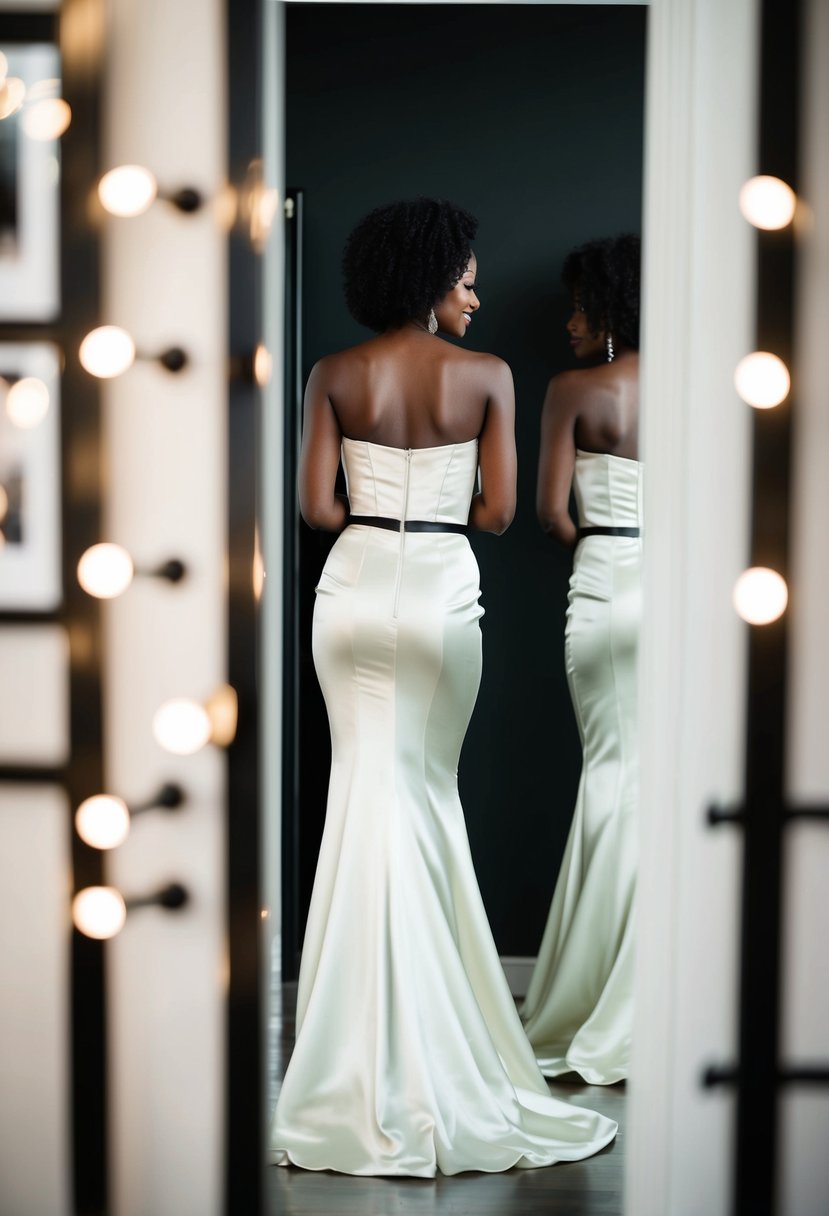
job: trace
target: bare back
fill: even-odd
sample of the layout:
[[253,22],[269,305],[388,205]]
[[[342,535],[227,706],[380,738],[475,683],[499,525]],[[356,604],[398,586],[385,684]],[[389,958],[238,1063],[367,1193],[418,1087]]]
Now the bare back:
[[574,441],[577,447],[587,451],[605,453],[638,460],[638,428],[639,398],[638,353],[632,352],[613,363],[569,373],[573,378]]
[[515,508],[516,460],[514,429],[514,388],[509,366],[493,355],[463,350],[416,327],[406,326],[320,360],[312,371],[306,390],[299,482],[301,514],[311,526],[338,531],[347,524],[348,506],[334,491],[342,437],[405,449],[434,447],[478,439],[480,489],[471,502],[469,525],[475,529],[502,532],[512,519]]
[[625,351],[611,364],[569,371],[554,377],[549,384],[542,415],[536,511],[546,532],[571,548],[576,542],[577,530],[569,514],[569,500],[577,449],[614,455],[634,460],[638,458],[639,372],[638,351]]
[[324,360],[328,396],[344,436],[402,448],[419,448],[466,441],[478,437],[484,426],[488,401],[493,388],[494,357],[461,350],[449,343],[415,331],[400,331],[375,338]]

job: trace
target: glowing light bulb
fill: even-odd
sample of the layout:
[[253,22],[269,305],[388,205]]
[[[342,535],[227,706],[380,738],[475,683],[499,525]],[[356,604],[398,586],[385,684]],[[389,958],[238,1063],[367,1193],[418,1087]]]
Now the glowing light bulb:
[[753,567],[743,572],[737,580],[733,592],[733,604],[739,616],[750,624],[759,625],[771,623],[782,615],[786,608],[788,600],[788,590],[785,580],[774,570],[763,567]]
[[26,94],[26,86],[20,78],[14,77],[6,77],[0,89],[0,120],[7,118],[16,112],[22,107]]
[[8,61],[6,55],[0,50],[0,87],[1,89],[7,77],[8,69]]
[[121,594],[130,586],[134,573],[134,565],[130,555],[122,546],[107,542],[94,545],[87,549],[78,562],[77,575],[81,587],[89,594],[97,598],[106,599],[114,598]]
[[68,128],[71,122],[72,114],[69,104],[63,98],[55,97],[41,99],[28,106],[22,115],[21,122],[27,137],[37,141],[49,141],[58,139]]
[[115,888],[104,886],[96,886],[83,889],[73,898],[72,909],[73,921],[78,930],[87,936],[99,940],[104,940],[114,937],[123,927],[126,917],[126,907],[123,897]]
[[747,181],[741,188],[739,196],[739,205],[744,218],[754,226],[764,230],[776,230],[786,227],[794,217],[797,200],[794,191],[781,179],[771,176],[755,176]]
[[98,186],[98,194],[103,207],[113,215],[124,217],[136,216],[146,211],[153,203],[157,195],[157,183],[152,173],[144,167],[136,165],[124,165],[111,170],[102,177]]
[[260,342],[255,348],[253,360],[253,372],[255,383],[261,387],[266,387],[270,381],[272,370],[272,357],[266,346]]
[[219,747],[227,747],[234,741],[238,720],[238,699],[236,691],[231,685],[224,683],[219,686],[206,701],[204,706],[210,723],[210,740]]
[[768,352],[754,352],[741,359],[735,370],[734,381],[737,392],[744,401],[755,408],[764,409],[772,408],[782,402],[788,394],[791,386],[790,375],[785,363],[777,356]]
[[95,795],[82,802],[76,811],[75,824],[79,836],[92,847],[103,850],[119,846],[126,838],[130,829],[130,815],[126,803],[120,798],[109,795]]
[[165,702],[155,713],[152,726],[154,737],[161,747],[174,754],[187,755],[197,752],[211,739],[211,720],[205,707],[194,700],[179,698]]
[[49,407],[49,390],[44,382],[34,377],[25,377],[13,384],[8,390],[6,397],[6,412],[11,422],[20,429],[31,429],[38,425],[47,414]]
[[123,329],[112,325],[96,328],[86,335],[80,346],[79,355],[82,366],[91,374],[100,378],[109,378],[122,374],[131,366],[135,359],[135,345],[130,335]]

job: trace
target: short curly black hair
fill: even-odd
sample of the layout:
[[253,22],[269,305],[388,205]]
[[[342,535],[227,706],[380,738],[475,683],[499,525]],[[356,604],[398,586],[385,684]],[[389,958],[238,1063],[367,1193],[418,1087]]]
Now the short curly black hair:
[[586,314],[591,331],[608,330],[619,345],[624,345],[635,350],[639,349],[640,280],[641,243],[638,235],[628,233],[611,238],[595,239],[570,252],[563,265],[562,279],[569,292]]
[[477,234],[478,221],[465,210],[447,201],[419,198],[412,201],[394,202],[374,209],[358,223],[347,240],[343,257],[344,284],[347,307],[356,321],[378,333],[413,319],[425,321],[431,308],[461,279],[471,257],[471,243]]

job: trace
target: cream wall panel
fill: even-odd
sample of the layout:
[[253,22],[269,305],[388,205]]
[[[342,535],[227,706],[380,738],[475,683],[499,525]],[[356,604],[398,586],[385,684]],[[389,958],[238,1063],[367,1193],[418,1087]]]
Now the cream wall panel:
[[0,1007],[0,1185],[2,1213],[11,1216],[70,1216],[70,1120],[69,1063],[70,1006],[69,1001],[70,930],[69,903],[71,887],[70,829],[65,794],[57,787],[2,784],[0,788],[0,955],[3,967]]
[[740,796],[746,636],[729,603],[731,588],[746,559],[750,417],[732,389],[733,368],[748,346],[753,315],[752,235],[736,209],[737,188],[752,169],[756,16],[754,0],[655,0],[650,12],[646,144],[643,451],[646,469],[645,592],[641,671],[642,855],[639,892],[634,1047],[629,1094],[625,1211],[634,1216],[726,1216],[731,1207],[732,1099],[726,1092],[704,1092],[699,1081],[706,1064],[731,1060],[734,1051],[739,882],[738,837],[703,825],[707,803]]
[[[163,700],[176,696],[206,697],[225,678],[226,346],[226,240],[212,205],[187,218],[159,202],[148,213],[131,220],[108,220],[104,232],[104,314],[107,321],[125,326],[146,353],[181,344],[190,355],[191,365],[177,377],[152,364],[139,364],[105,388],[104,425],[109,478],[105,512],[106,538],[125,544],[141,567],[179,556],[190,572],[179,586],[141,579],[106,609],[105,735],[107,784],[112,791],[142,802],[165,780],[176,780],[186,789],[187,805],[172,815],[150,812],[137,821],[128,841],[107,861],[108,877],[127,894],[145,893],[173,878],[187,886],[193,902],[176,916],[151,909],[130,916],[123,932],[111,945],[108,971],[112,1077],[111,1136],[116,1216],[208,1216],[221,1210],[223,1130],[223,1046],[226,967],[224,933],[224,760],[211,746],[191,757],[170,757],[154,742],[152,716]],[[104,142],[107,167],[128,162],[144,164],[155,173],[163,190],[191,184],[213,200],[225,182],[224,6],[220,1],[110,0]]]
[[69,744],[69,642],[63,627],[49,624],[0,626],[0,667],[3,695],[0,699],[0,763],[16,765],[59,766],[66,760]]

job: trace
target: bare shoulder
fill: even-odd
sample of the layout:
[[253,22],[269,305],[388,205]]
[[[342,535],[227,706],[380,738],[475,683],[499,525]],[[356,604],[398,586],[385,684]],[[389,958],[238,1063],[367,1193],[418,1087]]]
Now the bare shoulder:
[[589,378],[594,369],[574,369],[561,372],[553,376],[549,381],[545,401],[545,410],[560,413],[576,413],[584,405],[591,395],[593,388]]
[[333,383],[344,374],[348,373],[358,365],[364,364],[371,358],[374,339],[370,339],[362,343],[323,356],[314,364],[309,377],[309,384],[312,380],[316,383]]
[[453,354],[464,371],[480,378],[482,383],[502,387],[512,385],[513,381],[511,368],[502,358],[490,353],[467,350],[456,347],[450,346]]

